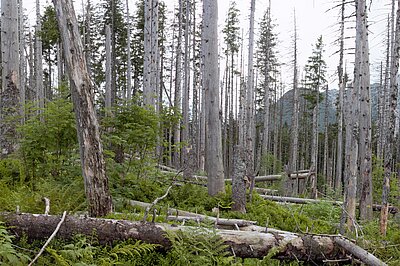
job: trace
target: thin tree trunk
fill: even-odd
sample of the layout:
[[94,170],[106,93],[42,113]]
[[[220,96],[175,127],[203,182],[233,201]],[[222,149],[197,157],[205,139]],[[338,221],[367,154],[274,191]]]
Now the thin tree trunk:
[[[39,114],[42,113],[42,109],[44,108],[44,100],[45,94],[44,96],[43,74],[43,70],[42,61],[43,63],[42,54],[42,48],[41,31],[42,29],[41,24],[40,5],[40,1],[36,0],[36,22],[35,45],[35,75],[36,81],[35,79],[36,99],[38,104],[39,110]],[[43,120],[43,118],[41,115],[41,120]]]
[[[176,57],[175,80],[175,95],[174,104],[176,111],[181,110],[182,101],[181,97],[182,97],[181,87],[182,65],[181,60],[182,62],[182,34],[183,12],[183,0],[179,0],[178,28],[178,34],[176,52]],[[174,141],[175,149],[173,159],[174,164],[177,169],[181,166],[181,154],[178,147],[181,141],[181,124],[180,122],[175,126],[174,133]]]
[[[395,153],[395,146],[394,148],[395,138],[394,134],[395,130],[395,125],[398,91],[397,75],[399,66],[400,34],[400,0],[398,0],[398,6],[396,20],[396,27],[391,59],[390,78],[390,97],[388,113],[389,117],[388,126],[388,131],[386,135],[384,162],[384,177],[382,197],[382,204],[384,207],[381,212],[380,225],[380,230],[382,235],[386,235],[388,218],[388,200],[390,188],[390,179],[392,172],[391,162]],[[393,6],[396,2],[393,0]]]
[[110,114],[111,112],[112,100],[112,84],[111,86],[112,80],[112,73],[111,75],[112,70],[111,63],[112,59],[111,48],[111,32],[110,25],[107,24],[105,29],[106,41],[105,47],[106,49],[106,63],[105,61],[106,66],[105,79],[106,77],[105,88],[105,102],[106,114]]
[[339,98],[337,114],[338,133],[337,140],[337,154],[336,171],[336,175],[334,189],[339,192],[338,195],[341,195],[342,185],[343,160],[343,111],[344,113],[343,106],[343,101],[344,93],[346,82],[343,71],[344,46],[344,34],[345,26],[344,22],[345,16],[345,0],[342,0],[341,9],[340,39],[340,45],[339,52],[340,50],[339,59],[338,71],[339,87]]
[[129,101],[132,99],[132,72],[131,55],[131,51],[130,47],[131,43],[131,29],[129,7],[129,2],[130,1],[126,0],[126,13],[127,33],[127,48],[126,46],[127,52],[127,73],[126,96],[126,100]]
[[112,211],[112,201],[108,185],[108,178],[106,174],[105,163],[100,135],[99,126],[94,108],[93,99],[93,95],[94,87],[89,76],[86,62],[83,50],[83,46],[73,5],[72,0],[53,0],[56,11],[59,28],[64,50],[67,67],[71,82],[71,93],[75,111],[78,137],[80,149],[80,154],[85,187],[85,191],[88,203],[89,216],[104,216]]
[[250,16],[249,39],[248,62],[248,69],[246,101],[246,147],[246,175],[252,180],[254,173],[254,158],[255,128],[255,118],[254,111],[255,100],[254,77],[254,67],[253,63],[254,43],[254,22],[255,4],[255,0],[251,0]]
[[[289,171],[292,172],[297,171],[298,149],[299,120],[299,102],[298,81],[297,58],[297,34],[296,17],[294,12],[294,33],[293,40],[294,42],[293,53],[293,107],[292,122],[290,155],[289,164]],[[290,183],[287,191],[288,194],[290,190],[293,194],[297,194],[297,185],[292,189]],[[291,182],[291,180],[287,181]]]

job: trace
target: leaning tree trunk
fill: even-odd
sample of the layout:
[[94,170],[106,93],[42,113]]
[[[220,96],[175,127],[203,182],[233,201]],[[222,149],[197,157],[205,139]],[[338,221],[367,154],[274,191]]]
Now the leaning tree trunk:
[[213,196],[217,194],[225,191],[224,173],[222,153],[221,124],[219,113],[219,80],[218,57],[218,3],[213,0],[205,0],[203,4],[203,17],[202,40],[203,85],[205,94],[206,130],[206,171],[208,175],[208,193]]
[[112,211],[112,200],[109,192],[108,179],[106,174],[102,143],[100,139],[99,126],[93,104],[93,95],[94,87],[89,76],[77,20],[74,12],[72,0],[53,0],[56,11],[60,33],[64,49],[64,53],[71,84],[71,91],[77,124],[77,130],[79,143],[82,168],[82,173],[84,178],[85,190],[89,206],[89,216],[103,216]]

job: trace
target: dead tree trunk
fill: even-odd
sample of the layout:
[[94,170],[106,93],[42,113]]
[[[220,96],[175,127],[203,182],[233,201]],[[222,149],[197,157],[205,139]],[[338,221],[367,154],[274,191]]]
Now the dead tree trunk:
[[89,76],[85,56],[83,50],[83,46],[73,5],[72,0],[53,0],[56,11],[59,29],[64,49],[64,54],[71,83],[71,93],[73,101],[77,125],[77,130],[80,149],[80,154],[85,187],[86,196],[89,204],[89,216],[103,216],[112,211],[112,201],[109,193],[108,180],[105,168],[105,161],[103,155],[103,147],[100,139],[99,126],[93,104],[93,94],[94,88]]
[[[308,261],[318,265],[330,260],[342,260],[348,258],[350,253],[369,265],[387,265],[373,255],[339,236],[302,235],[281,231],[273,233],[249,231],[216,230],[217,235],[230,247],[229,251],[239,258],[261,258],[267,255],[271,250],[275,250],[274,258],[287,260]],[[57,237],[64,239],[70,239],[77,233],[91,236],[95,233],[100,244],[112,243],[117,240],[121,241],[131,239],[140,240],[148,243],[159,244],[163,250],[171,248],[171,243],[166,236],[166,231],[184,231],[189,232],[193,227],[173,226],[167,224],[140,222],[130,222],[130,221],[67,216],[57,233]],[[6,222],[12,232],[17,235],[27,235],[29,240],[42,240],[47,238],[52,234],[60,219],[59,216],[47,215],[0,213],[0,219]]]
[[397,75],[399,66],[400,34],[400,0],[398,0],[398,5],[396,21],[396,26],[394,47],[392,51],[390,74],[390,97],[388,113],[389,117],[388,126],[389,128],[386,134],[385,148],[384,163],[384,177],[382,197],[382,205],[385,205],[381,212],[380,225],[381,234],[386,235],[387,226],[388,218],[388,199],[390,187],[390,177],[392,173],[391,163],[393,158],[395,147],[394,148],[395,140],[395,124],[397,104],[398,90]]
[[18,30],[18,11],[17,0],[1,0],[1,47],[2,87],[0,91],[0,158],[8,155],[15,151],[17,145],[15,140],[16,130],[16,125],[14,121],[7,121],[9,118],[18,117],[20,112],[19,107],[19,53]]
[[203,85],[205,96],[206,128],[206,157],[206,171],[208,175],[208,193],[213,196],[219,193],[225,193],[224,173],[222,153],[221,124],[221,120],[219,114],[219,81],[218,58],[218,4],[216,1],[208,0],[203,2],[203,16],[202,43]]

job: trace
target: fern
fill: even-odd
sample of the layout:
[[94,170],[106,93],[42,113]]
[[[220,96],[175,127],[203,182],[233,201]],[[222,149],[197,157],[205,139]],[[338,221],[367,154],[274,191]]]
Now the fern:
[[199,228],[185,232],[180,231],[174,232],[167,232],[167,235],[172,244],[172,249],[166,257],[165,265],[232,265],[234,260],[228,251],[228,246],[224,244],[223,240],[215,233],[217,232]]
[[30,258],[24,254],[21,253],[16,251],[12,243],[12,241],[14,237],[10,235],[9,234],[5,227],[3,223],[0,222],[0,265],[26,265]]

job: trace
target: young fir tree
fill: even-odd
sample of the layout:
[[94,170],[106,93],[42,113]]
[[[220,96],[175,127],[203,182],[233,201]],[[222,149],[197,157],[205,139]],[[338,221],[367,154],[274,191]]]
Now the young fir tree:
[[276,53],[276,36],[273,32],[273,26],[271,16],[271,6],[269,6],[260,23],[260,36],[257,45],[258,45],[257,62],[258,69],[260,73],[261,78],[260,86],[258,92],[261,103],[259,104],[263,106],[263,127],[261,151],[258,151],[258,165],[262,156],[266,156],[268,154],[269,142],[269,132],[271,131],[269,127],[270,123],[269,121],[270,113],[270,102],[271,94],[276,86],[276,71],[278,64]]
[[[234,85],[235,63],[235,58],[239,50],[241,38],[240,36],[239,15],[239,10],[235,1],[230,1],[227,17],[225,21],[225,25],[222,31],[224,35],[224,42],[226,46],[225,51],[226,63],[225,94],[225,112],[224,135],[224,163],[227,175],[232,172],[233,158],[233,146],[235,142],[234,138],[233,103],[234,92],[233,94]],[[243,131],[243,128],[238,129]],[[230,96],[231,101],[228,100]]]
[[[312,126],[313,132],[312,137],[311,158],[311,162],[312,166],[316,173],[318,172],[317,165],[318,167],[318,133],[319,129],[318,118],[319,104],[322,99],[320,91],[321,88],[326,85],[326,64],[323,58],[324,47],[322,39],[322,36],[320,36],[317,41],[310,57],[305,67],[305,83],[307,94],[304,96],[309,103],[312,110],[312,114],[313,120]],[[317,196],[317,179],[316,181],[317,173],[313,180],[312,188],[313,192],[313,197],[316,198]]]

